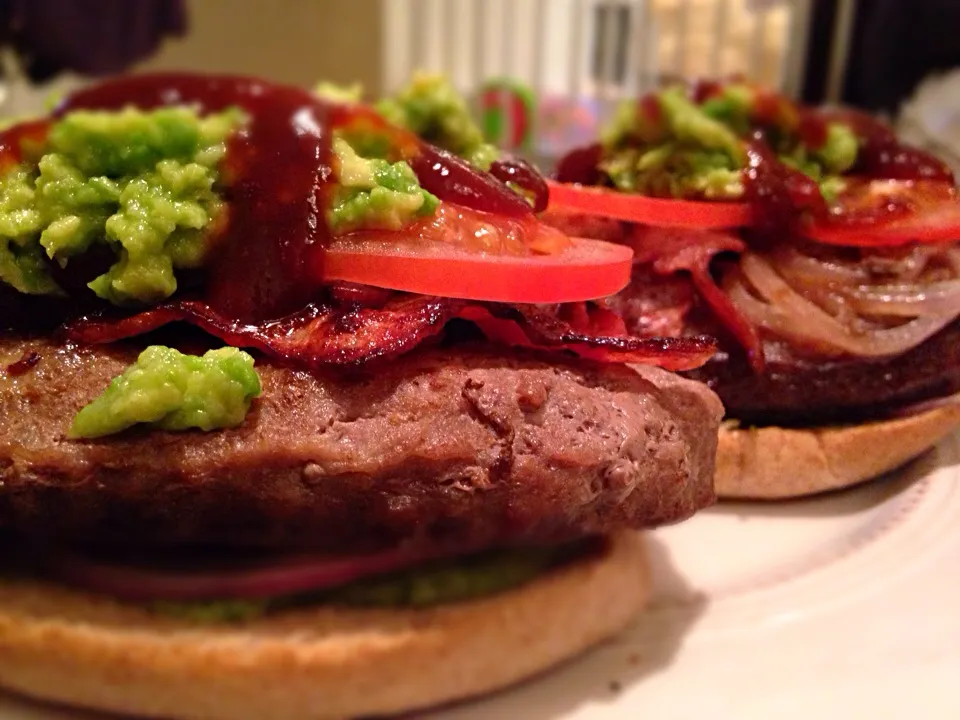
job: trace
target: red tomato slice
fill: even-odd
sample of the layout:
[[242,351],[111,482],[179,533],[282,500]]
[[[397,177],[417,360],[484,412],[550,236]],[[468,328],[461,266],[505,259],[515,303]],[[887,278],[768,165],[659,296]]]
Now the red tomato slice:
[[719,201],[715,202],[663,199],[593,187],[549,181],[548,185],[550,190],[548,210],[575,211],[655,226],[695,229],[742,227],[750,224],[752,217],[750,209],[746,203]]
[[547,255],[494,255],[470,252],[436,243],[425,246],[403,247],[386,235],[380,240],[367,239],[360,242],[339,242],[319,255],[316,271],[322,281],[344,281],[427,295],[493,302],[547,304],[589,300],[616,294],[629,283],[633,253],[629,247],[589,239],[571,238],[571,243],[563,252]]
[[949,183],[921,181],[876,180],[855,182],[842,194],[828,218],[809,221],[804,228],[804,235],[821,243],[863,247],[892,246],[913,242],[934,243],[960,241],[960,201],[955,188]]

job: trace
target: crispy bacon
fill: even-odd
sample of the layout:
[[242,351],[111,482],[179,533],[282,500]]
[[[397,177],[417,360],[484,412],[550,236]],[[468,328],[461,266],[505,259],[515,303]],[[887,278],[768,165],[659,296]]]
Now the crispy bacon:
[[455,317],[463,301],[417,296],[401,296],[381,308],[337,307],[312,303],[300,311],[284,318],[259,324],[248,324],[232,320],[199,301],[183,301],[171,303],[122,319],[84,319],[65,328],[67,339],[87,344],[103,344],[143,334],[173,322],[184,321],[200,328],[230,345],[256,349],[279,360],[313,369],[328,365],[354,365],[407,352],[424,340],[439,333],[447,322]]
[[660,275],[647,265],[634,265],[630,285],[619,293],[600,302],[625,321],[628,332],[644,337],[659,336],[681,336],[685,334],[688,324],[687,318],[694,306],[697,295],[695,287],[690,278],[680,275]]
[[639,264],[650,263],[655,272],[664,275],[670,275],[680,271],[688,271],[697,291],[719,321],[745,349],[749,362],[756,372],[762,372],[764,365],[763,346],[756,326],[743,316],[727,295],[717,285],[710,271],[711,262],[719,254],[726,252],[742,253],[747,247],[740,237],[731,232],[656,228],[636,225],[630,241],[635,253],[635,262]]
[[173,302],[124,319],[86,318],[65,327],[67,339],[87,344],[108,343],[142,334],[176,321],[188,322],[231,345],[256,349],[273,358],[313,370],[328,366],[350,366],[404,354],[431,337],[439,334],[447,323],[457,317],[474,322],[492,343],[554,351],[569,351],[581,357],[602,362],[655,364],[673,370],[690,369],[705,364],[716,348],[709,338],[636,338],[623,334],[623,324],[613,313],[602,308],[578,311],[575,327],[555,313],[537,307],[476,303],[460,300],[400,294],[380,308],[312,304],[300,312],[282,319],[258,324],[244,324],[222,316],[200,301]]
[[601,362],[653,364],[671,370],[689,370],[705,364],[716,350],[715,340],[706,336],[690,337],[660,337],[642,338],[625,335],[596,335],[575,330],[557,315],[533,306],[505,305],[471,305],[464,308],[459,316],[475,323],[489,339],[507,345],[555,350],[567,350],[583,358]]

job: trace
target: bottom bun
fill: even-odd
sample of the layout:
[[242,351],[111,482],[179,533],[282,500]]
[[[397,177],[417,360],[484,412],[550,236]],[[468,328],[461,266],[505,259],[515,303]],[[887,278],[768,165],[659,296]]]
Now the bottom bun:
[[851,486],[897,468],[930,448],[960,426],[960,406],[946,406],[911,416],[856,425],[807,429],[788,429],[772,427],[720,430],[715,480],[716,492],[720,498],[761,499],[771,500],[805,496]]
[[522,680],[580,652],[623,629],[645,605],[650,581],[641,535],[627,532],[611,539],[605,550],[560,567],[515,590],[475,601],[423,610],[368,610],[321,607],[287,612],[238,625],[220,626],[193,625],[48,584],[4,581],[0,586],[0,686],[43,700],[137,716],[198,719],[335,718],[388,714],[435,705],[495,690]]

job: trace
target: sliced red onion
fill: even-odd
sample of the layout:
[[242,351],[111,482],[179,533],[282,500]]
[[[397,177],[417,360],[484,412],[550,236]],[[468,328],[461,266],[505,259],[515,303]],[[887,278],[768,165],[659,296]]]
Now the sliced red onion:
[[865,268],[857,264],[849,264],[830,261],[824,261],[805,254],[793,247],[788,246],[777,251],[775,255],[775,259],[778,270],[794,284],[811,285],[825,285],[836,283],[848,285],[857,284],[866,279],[867,275]]
[[374,555],[349,558],[312,557],[304,556],[238,569],[171,570],[111,563],[75,554],[62,555],[52,560],[52,571],[60,579],[74,586],[120,599],[134,602],[219,600],[228,599],[265,599],[319,591],[341,586],[365,578],[406,569],[426,561],[451,554],[429,553],[394,550]]
[[862,313],[874,315],[912,317],[927,315],[949,315],[955,317],[960,316],[960,280],[951,280],[923,285],[861,287],[849,293],[850,297],[855,308]]
[[[725,285],[725,289],[736,304],[752,322],[765,329],[800,345],[806,345],[826,354],[848,354],[864,357],[880,357],[900,354],[920,344],[952,322],[954,315],[928,315],[900,325],[855,331],[792,288],[767,261],[755,254],[747,253],[740,259],[739,272],[731,275]],[[744,280],[756,290],[757,297],[745,286]]]

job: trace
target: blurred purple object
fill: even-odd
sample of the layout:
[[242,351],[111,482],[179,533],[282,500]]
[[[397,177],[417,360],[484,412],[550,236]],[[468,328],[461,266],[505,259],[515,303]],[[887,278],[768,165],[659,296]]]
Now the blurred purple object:
[[34,82],[42,82],[64,72],[93,76],[120,72],[155,52],[166,37],[184,35],[187,24],[186,9],[183,0],[0,0],[0,46],[12,48],[19,57],[25,74]]
[[591,98],[580,98],[561,95],[547,95],[541,99],[536,120],[537,127],[536,150],[539,157],[553,161],[575,148],[594,142],[601,126],[607,120],[608,110],[602,102]]

